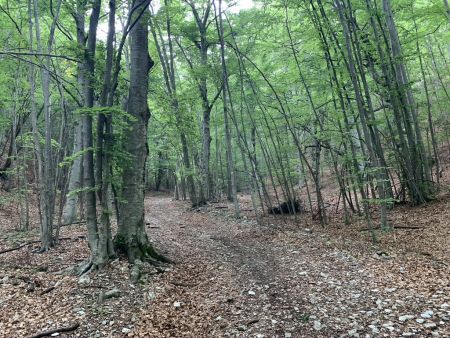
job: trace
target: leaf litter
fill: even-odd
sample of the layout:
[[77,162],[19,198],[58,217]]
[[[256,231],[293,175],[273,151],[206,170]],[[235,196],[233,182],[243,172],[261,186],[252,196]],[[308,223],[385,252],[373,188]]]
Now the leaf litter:
[[[380,244],[372,245],[363,220],[354,219],[350,226],[343,225],[338,213],[324,229],[310,219],[310,214],[285,217],[267,216],[259,226],[249,211],[243,211],[243,217],[237,220],[232,217],[232,206],[224,203],[219,209],[212,205],[191,211],[187,202],[174,201],[168,196],[157,194],[146,197],[147,231],[156,248],[175,262],[163,274],[146,265],[139,284],[130,283],[130,265],[125,260],[115,260],[104,269],[83,279],[60,273],[88,258],[89,253],[82,225],[62,227],[62,237],[69,238],[47,253],[33,254],[34,244],[0,255],[0,337],[28,337],[43,331],[78,324],[76,331],[59,333],[59,337],[278,337],[418,337],[426,336],[450,337],[450,250],[449,239],[450,199],[448,195],[419,208],[397,207],[390,216],[392,224],[412,224],[423,228],[396,230],[392,233],[377,232]],[[37,238],[36,233],[22,234],[14,231],[14,206],[1,207],[3,235],[0,240],[0,250]],[[243,195],[244,210],[251,210],[249,198]]]

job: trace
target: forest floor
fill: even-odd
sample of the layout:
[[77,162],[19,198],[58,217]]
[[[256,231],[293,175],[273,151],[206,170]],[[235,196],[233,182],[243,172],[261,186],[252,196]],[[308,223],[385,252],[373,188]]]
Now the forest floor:
[[[35,254],[33,244],[0,255],[0,337],[31,337],[42,331],[79,324],[78,329],[59,337],[331,337],[450,337],[450,195],[444,195],[438,200],[416,208],[401,206],[390,214],[390,222],[397,226],[408,226],[414,229],[400,228],[391,233],[377,232],[379,243],[373,245],[363,220],[355,218],[349,227],[340,223],[341,215],[334,215],[330,209],[330,225],[324,228],[312,221],[310,213],[294,217],[273,217],[264,219],[263,225],[258,225],[248,210],[239,221],[233,217],[232,206],[225,203],[215,204],[193,211],[186,202],[174,201],[168,195],[154,194],[146,198],[148,233],[156,248],[175,262],[162,273],[146,265],[139,284],[132,284],[129,279],[129,266],[125,260],[115,260],[103,270],[83,278],[64,275],[64,270],[88,258],[84,225],[74,225],[62,228],[63,242],[48,253]],[[14,208],[0,207],[0,251],[37,239],[37,229],[27,234],[13,231],[16,213]],[[244,195],[244,209],[250,208]],[[113,298],[101,296],[111,291]]]

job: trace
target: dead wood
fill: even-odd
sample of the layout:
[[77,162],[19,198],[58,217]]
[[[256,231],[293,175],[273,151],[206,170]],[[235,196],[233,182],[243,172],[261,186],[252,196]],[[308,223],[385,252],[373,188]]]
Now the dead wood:
[[40,295],[44,295],[52,291],[60,285],[63,281],[63,279],[62,279],[58,281],[53,285],[44,290],[40,293]]
[[33,244],[40,243],[40,240],[34,240],[36,241],[31,241],[20,245],[16,247],[7,249],[0,251],[0,255],[1,254],[13,251],[18,250],[26,246]]
[[86,220],[82,220],[78,221],[68,223],[62,224],[61,223],[61,227],[73,225],[86,223]]
[[75,330],[79,327],[79,323],[74,323],[73,325],[65,327],[58,328],[42,332],[28,337],[29,338],[38,338],[50,336],[55,333],[70,332]]
[[54,290],[56,286],[51,286],[41,292],[40,295],[44,295]]
[[[26,246],[28,246],[34,244],[40,243],[40,240],[34,240],[22,244],[16,247],[11,248],[0,251],[0,255],[1,254],[13,251],[18,250]],[[72,240],[83,239],[87,238],[83,235],[78,235],[80,236],[72,237],[65,237],[59,238],[59,241],[66,240]]]
[[193,284],[184,282],[176,281],[171,281],[170,283],[176,286],[183,287],[194,287],[197,285]]
[[257,323],[258,321],[259,323],[259,318],[255,318],[250,320],[246,323],[247,326],[253,324]]
[[[415,226],[408,226],[404,225],[406,226],[394,226],[391,228],[396,229],[417,230],[422,229],[425,227]],[[373,230],[373,229],[365,228],[358,230],[361,231],[368,231]],[[376,230],[383,230],[381,229],[375,229]]]

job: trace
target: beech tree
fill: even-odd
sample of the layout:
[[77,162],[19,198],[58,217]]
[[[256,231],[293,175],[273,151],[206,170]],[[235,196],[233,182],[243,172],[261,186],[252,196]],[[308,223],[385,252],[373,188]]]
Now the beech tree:
[[118,230],[115,240],[117,250],[126,254],[129,260],[133,262],[138,259],[159,258],[149,242],[145,229],[144,192],[144,178],[145,164],[148,153],[148,147],[146,143],[148,122],[150,117],[150,113],[147,100],[148,94],[149,72],[154,63],[148,53],[148,39],[149,1],[140,2],[135,0],[132,6],[136,6],[136,10],[132,17],[134,26],[130,34],[130,82],[128,104],[128,113],[134,118],[130,125],[130,131],[125,138],[125,149],[131,158],[123,170],[122,201],[120,205],[120,213],[118,223]]

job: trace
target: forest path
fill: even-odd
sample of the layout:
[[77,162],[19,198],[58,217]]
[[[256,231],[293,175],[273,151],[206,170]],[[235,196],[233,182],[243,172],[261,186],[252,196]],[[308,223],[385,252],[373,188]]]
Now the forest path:
[[[408,289],[407,283],[398,277],[399,271],[406,273],[415,267],[394,260],[371,256],[354,257],[347,251],[339,249],[337,243],[325,234],[301,228],[285,228],[279,225],[259,226],[253,221],[230,217],[225,210],[213,207],[191,211],[186,203],[174,201],[165,196],[154,196],[146,199],[147,214],[150,237],[160,249],[177,263],[165,276],[170,286],[161,290],[161,299],[157,296],[150,315],[146,312],[145,319],[138,327],[138,332],[153,332],[158,335],[177,336],[189,332],[188,336],[313,337],[381,335],[394,336],[409,335],[424,335],[432,331],[444,338],[448,333],[448,298],[442,288],[431,300],[425,290],[423,294],[417,289]],[[434,315],[429,319],[422,319],[419,314],[432,308]],[[160,311],[168,314],[161,318]]]

